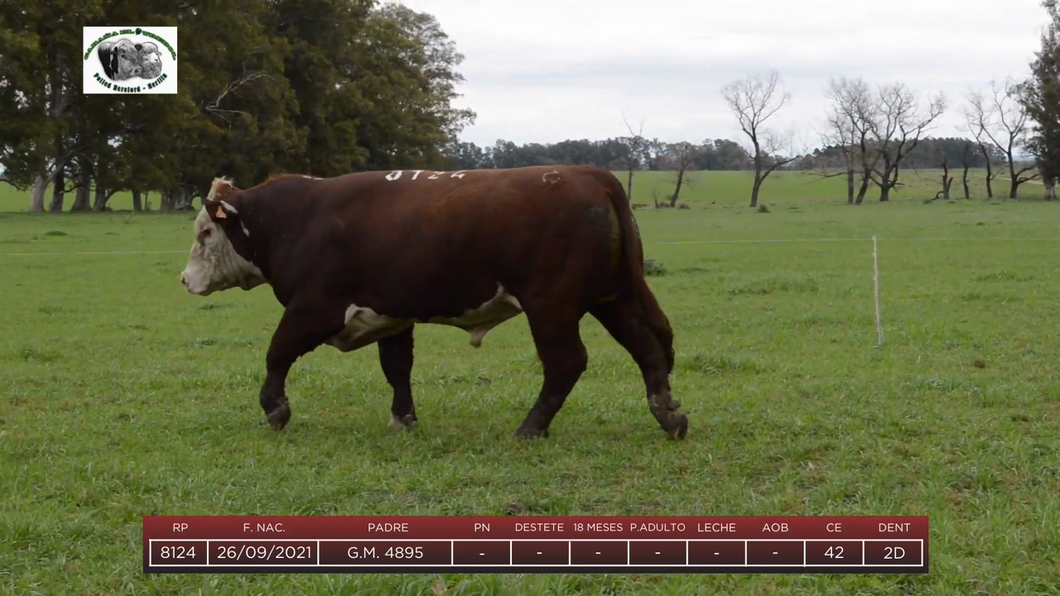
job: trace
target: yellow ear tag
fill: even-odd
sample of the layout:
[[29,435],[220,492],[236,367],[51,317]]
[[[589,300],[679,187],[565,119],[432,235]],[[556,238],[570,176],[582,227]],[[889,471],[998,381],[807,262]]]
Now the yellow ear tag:
[[227,218],[227,214],[224,212],[223,208],[219,205],[216,212],[216,217],[220,219]]

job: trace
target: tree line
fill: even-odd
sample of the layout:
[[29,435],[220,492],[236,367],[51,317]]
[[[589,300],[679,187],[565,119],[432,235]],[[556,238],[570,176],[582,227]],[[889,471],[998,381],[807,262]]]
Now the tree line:
[[[594,141],[585,139],[566,140],[556,143],[528,143],[520,145],[501,139],[492,146],[480,146],[471,142],[456,141],[445,149],[453,169],[504,168],[543,165],[593,165],[616,170],[624,170],[630,157],[629,140],[626,136]],[[642,152],[634,157],[636,171],[676,171],[685,160],[690,171],[724,171],[753,170],[754,157],[747,149],[735,141],[727,139],[707,139],[699,143],[685,142],[666,142],[654,138],[644,141]],[[985,155],[975,140],[958,137],[925,137],[903,157],[903,166],[912,169],[938,169],[946,163],[953,167],[967,163],[969,168],[985,168],[988,161],[994,165],[1006,163],[1005,153],[991,144],[984,145]],[[808,171],[844,168],[844,146],[828,144],[793,159],[785,169]]]
[[[261,182],[274,172],[293,171],[324,177],[367,169],[438,167],[445,163],[444,149],[476,116],[471,110],[454,108],[455,86],[463,80],[457,68],[464,58],[433,16],[393,3],[379,4],[371,0],[218,0],[206,3],[166,0],[127,2],[120,0],[9,0],[0,4],[0,152],[4,182],[31,192],[30,211],[61,211],[72,194],[71,210],[104,210],[115,191],[131,190],[135,209],[142,209],[144,192],[158,192],[160,209],[185,209],[222,173],[247,186]],[[82,26],[99,23],[178,26],[178,95],[82,95]]]

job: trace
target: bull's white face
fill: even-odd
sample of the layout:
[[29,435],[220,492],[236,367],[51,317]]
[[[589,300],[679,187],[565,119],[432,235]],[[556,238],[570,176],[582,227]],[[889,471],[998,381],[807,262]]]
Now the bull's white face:
[[181,275],[181,281],[189,293],[202,296],[237,287],[248,290],[266,282],[260,270],[250,262],[241,257],[235,250],[231,242],[203,208],[194,221],[195,241],[191,248],[187,264]]

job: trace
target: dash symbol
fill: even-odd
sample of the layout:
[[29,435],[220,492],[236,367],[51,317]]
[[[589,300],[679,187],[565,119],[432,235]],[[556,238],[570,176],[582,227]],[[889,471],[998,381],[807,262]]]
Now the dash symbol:
[[771,554],[776,555],[779,553],[775,551]]
[[657,555],[661,555],[661,552],[657,551],[654,553]]
[[595,554],[597,555],[601,555],[601,552],[600,551],[596,551]]

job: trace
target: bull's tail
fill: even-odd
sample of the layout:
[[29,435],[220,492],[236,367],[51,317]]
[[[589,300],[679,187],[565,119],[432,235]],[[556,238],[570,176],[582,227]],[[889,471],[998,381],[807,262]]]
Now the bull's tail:
[[668,319],[645,280],[643,247],[639,231],[629,200],[621,183],[613,174],[607,171],[605,186],[617,213],[620,226],[622,251],[628,275],[621,276],[627,280],[634,299],[640,305],[644,320],[663,349],[666,359],[668,374],[673,371],[675,356],[673,345],[673,332]]

